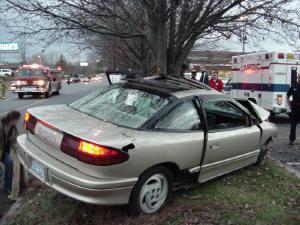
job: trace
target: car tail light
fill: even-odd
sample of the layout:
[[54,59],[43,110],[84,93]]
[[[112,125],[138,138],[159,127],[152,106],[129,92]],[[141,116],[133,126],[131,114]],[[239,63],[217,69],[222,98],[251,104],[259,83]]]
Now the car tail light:
[[276,100],[276,102],[278,105],[282,105],[283,97],[282,95],[277,95]]
[[35,127],[37,123],[38,120],[33,116],[30,113],[26,112],[24,118],[24,128],[30,132],[30,133],[34,134]]
[[61,146],[61,151],[70,156],[76,158],[80,161],[93,165],[104,166],[114,165],[122,163],[129,159],[128,153],[121,150],[88,142],[67,134],[65,134],[62,141]]

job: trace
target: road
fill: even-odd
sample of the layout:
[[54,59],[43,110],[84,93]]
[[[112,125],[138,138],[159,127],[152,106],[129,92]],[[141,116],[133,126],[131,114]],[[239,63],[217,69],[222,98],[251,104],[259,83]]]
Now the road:
[[[0,100],[0,118],[4,116],[8,112],[14,110],[19,110],[22,114],[22,120],[25,113],[28,108],[46,105],[64,104],[68,104],[92,92],[98,88],[103,83],[96,82],[98,83],[80,83],[68,85],[64,84],[59,96],[55,95],[47,99],[42,96],[41,97],[37,97],[25,96],[24,99],[18,99],[18,96],[9,91],[6,95],[6,100]],[[20,128],[22,127],[22,123],[20,121]],[[20,132],[23,132],[22,128]]]
[[287,115],[281,114],[272,119],[272,121],[277,125],[278,129],[278,133],[277,137],[274,138],[272,143],[270,145],[270,152],[272,157],[277,160],[289,167],[295,170],[300,174],[300,127],[298,124],[296,136],[297,138],[295,145],[291,146],[288,145],[289,139],[289,132],[290,128],[289,119]]

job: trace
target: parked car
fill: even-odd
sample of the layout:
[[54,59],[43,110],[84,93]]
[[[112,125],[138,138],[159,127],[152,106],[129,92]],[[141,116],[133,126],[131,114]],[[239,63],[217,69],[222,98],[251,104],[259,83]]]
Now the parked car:
[[72,77],[73,83],[79,83],[80,81],[79,75],[73,75]]
[[80,78],[80,82],[89,82],[89,78],[85,76],[81,77]]
[[10,69],[0,69],[0,77],[4,77],[13,76],[13,71]]
[[255,104],[246,100],[235,100],[195,81],[175,76],[158,76],[140,80],[131,78],[124,82],[107,86],[69,105],[46,106],[28,109],[24,122],[27,133],[18,137],[18,154],[22,164],[37,178],[54,189],[77,200],[89,203],[105,205],[116,205],[127,204],[130,214],[148,214],[156,212],[163,207],[173,191],[185,186],[200,183],[252,164],[262,164],[266,157],[268,144],[277,131],[276,125],[267,121],[269,113]]

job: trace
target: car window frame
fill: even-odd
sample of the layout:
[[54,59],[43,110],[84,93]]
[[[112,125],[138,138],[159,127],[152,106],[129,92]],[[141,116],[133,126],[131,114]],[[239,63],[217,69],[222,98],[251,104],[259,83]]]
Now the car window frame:
[[[197,102],[196,96],[191,96],[180,99],[177,99],[171,103],[172,104],[167,105],[163,108],[146,123],[141,130],[146,131],[156,132],[171,133],[192,133],[203,132],[204,130],[203,125],[204,127],[204,121],[202,111],[200,108],[200,106]],[[188,130],[168,129],[155,129],[155,125],[162,119],[164,118],[166,114],[167,114],[176,108],[181,106],[181,105],[185,103],[186,102],[191,102],[195,108],[196,111],[198,116],[201,123],[201,128],[197,130]]]
[[[217,98],[203,98],[199,97],[199,99],[205,118],[205,120],[208,134],[209,133],[216,133],[221,132],[232,131],[249,127],[253,126],[252,125],[252,121],[250,116],[249,113],[244,110],[235,103],[232,99],[226,98],[221,98],[215,97]],[[205,101],[211,101],[215,102],[222,101],[228,102],[231,105],[236,108],[244,114],[247,118],[247,125],[245,126],[238,126],[230,128],[216,129],[209,129],[207,118],[206,111],[203,104],[204,102]]]

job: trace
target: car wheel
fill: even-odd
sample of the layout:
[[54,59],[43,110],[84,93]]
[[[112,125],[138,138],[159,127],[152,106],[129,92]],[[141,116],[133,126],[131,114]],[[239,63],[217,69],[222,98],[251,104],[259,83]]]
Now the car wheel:
[[60,93],[60,91],[58,90],[52,93],[55,95],[59,95]]
[[23,99],[24,98],[24,94],[22,93],[18,93],[18,97],[19,99]]
[[267,142],[261,147],[260,152],[258,156],[257,161],[255,164],[255,165],[259,166],[264,164],[266,159],[267,159],[268,146],[269,142],[269,141]]
[[130,198],[128,214],[136,216],[142,213],[147,214],[154,213],[161,209],[165,204],[167,200],[171,195],[173,191],[173,174],[168,168],[161,166],[158,167],[155,167],[144,173],[139,179],[132,192]]
[[51,94],[51,86],[49,86],[49,88],[47,92],[45,94],[45,98],[50,98]]

